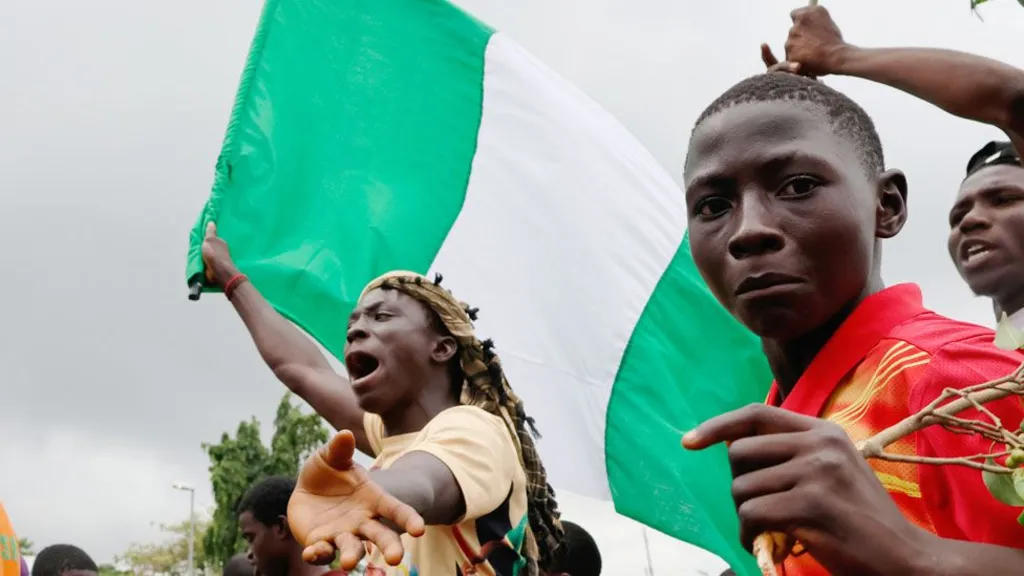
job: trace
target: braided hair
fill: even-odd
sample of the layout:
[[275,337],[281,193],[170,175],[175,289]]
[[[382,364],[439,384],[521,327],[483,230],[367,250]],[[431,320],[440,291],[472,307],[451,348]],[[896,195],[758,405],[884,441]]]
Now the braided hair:
[[533,440],[540,437],[533,419],[526,415],[523,403],[515,394],[508,382],[492,340],[480,341],[474,334],[472,322],[476,320],[479,310],[460,301],[441,285],[442,277],[439,273],[432,282],[418,273],[400,271],[386,274],[369,283],[362,295],[374,289],[397,290],[423,303],[432,314],[435,330],[455,338],[459,350],[451,366],[452,382],[460,404],[478,407],[502,419],[505,423],[514,442],[522,466],[526,474],[529,524],[524,545],[524,555],[527,559],[526,576],[537,576],[553,562],[556,549],[561,545],[564,534],[553,488],[549,485],[544,467]]

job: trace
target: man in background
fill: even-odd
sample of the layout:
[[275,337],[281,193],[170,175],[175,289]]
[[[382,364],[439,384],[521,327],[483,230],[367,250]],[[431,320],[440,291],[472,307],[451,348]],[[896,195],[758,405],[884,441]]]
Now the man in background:
[[[248,573],[240,576],[253,576],[254,572],[260,576],[322,576],[331,572],[328,567],[309,564],[302,560],[303,546],[293,538],[286,516],[289,500],[295,488],[295,480],[284,476],[272,476],[264,479],[253,485],[237,506],[239,527],[248,545],[246,556],[250,564]],[[331,576],[343,576],[345,572],[335,572]],[[229,568],[225,565],[225,575]]]
[[602,560],[600,552],[594,539],[585,529],[575,523],[563,520],[564,538],[563,543],[556,553],[554,562],[548,572],[548,576],[601,576]]
[[1005,312],[1016,327],[1024,331],[1024,167],[1019,154],[1009,142],[990,142],[973,155],[967,164],[967,174],[960,187],[957,199],[948,216],[951,228],[948,245],[949,252],[959,272],[975,294],[990,297],[998,320]]
[[255,571],[253,565],[246,554],[237,554],[227,561],[223,568],[222,576],[255,576]]
[[36,556],[32,569],[32,576],[98,576],[98,567],[88,554],[78,547],[68,544],[56,544],[45,548]]

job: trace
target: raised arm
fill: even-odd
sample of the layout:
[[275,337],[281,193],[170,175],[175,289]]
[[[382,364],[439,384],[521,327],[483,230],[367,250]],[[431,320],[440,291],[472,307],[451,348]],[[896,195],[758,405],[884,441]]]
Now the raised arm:
[[[363,424],[364,412],[359,406],[348,379],[334,371],[315,343],[275,310],[249,282],[236,280],[231,287],[230,300],[249,332],[262,358],[281,382],[310,405],[317,413],[337,429],[348,429],[354,434],[358,450],[373,456]],[[231,257],[227,244],[216,235],[215,224],[209,223],[202,250],[208,278],[222,288],[240,274]]]
[[786,61],[802,74],[820,76],[831,74],[857,77],[891,86],[931,103],[954,115],[995,126],[1007,134],[1019,152],[1024,152],[1024,70],[984,57],[950,50],[926,48],[863,48],[847,43],[826,9],[820,5],[796,9],[792,14],[793,25],[786,43]]

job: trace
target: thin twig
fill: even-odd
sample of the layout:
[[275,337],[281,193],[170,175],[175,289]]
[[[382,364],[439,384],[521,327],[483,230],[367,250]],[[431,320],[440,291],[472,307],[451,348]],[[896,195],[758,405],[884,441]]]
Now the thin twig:
[[1021,378],[1024,373],[1024,363],[1012,375],[986,383],[965,389],[966,396],[944,404],[943,402],[953,396],[945,392],[919,412],[906,418],[898,423],[859,443],[857,447],[865,458],[878,458],[885,448],[904,437],[933,424],[944,418],[948,419],[978,404],[983,404],[1014,395],[1024,395],[1024,383]]
[[1010,451],[1003,451],[995,454],[966,457],[959,457],[947,458],[912,456],[896,454],[885,452],[873,457],[876,459],[893,462],[909,463],[933,465],[957,465],[1000,474],[1011,473],[1012,469],[996,464],[988,464],[984,462],[976,462],[974,458],[982,458],[989,457],[994,458],[1009,456]]

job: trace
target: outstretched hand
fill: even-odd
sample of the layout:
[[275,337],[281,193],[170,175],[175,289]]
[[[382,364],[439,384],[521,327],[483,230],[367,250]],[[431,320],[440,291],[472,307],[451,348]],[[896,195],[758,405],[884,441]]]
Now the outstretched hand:
[[832,575],[910,574],[909,566],[934,543],[933,537],[910,523],[905,518],[842,428],[831,422],[764,405],[756,404],[711,419],[686,435],[682,442],[687,449],[700,450],[725,441],[733,476],[732,492],[740,522],[744,545],[749,549],[755,537],[765,532],[784,533],[796,540]]
[[307,563],[328,564],[334,559],[336,552],[340,553],[341,570],[352,570],[365,554],[364,540],[377,545],[388,565],[399,565],[405,552],[399,534],[384,524],[385,520],[413,536],[422,536],[425,527],[423,518],[411,507],[386,492],[371,480],[366,470],[354,462],[355,438],[349,430],[342,430],[324,447],[311,456],[301,468],[295,489],[288,505],[287,518],[293,535],[304,547],[303,558]]

